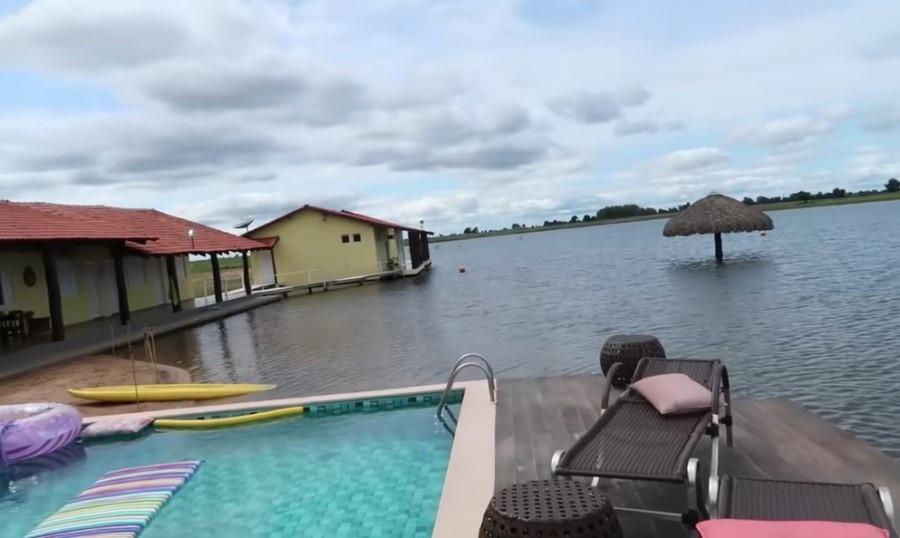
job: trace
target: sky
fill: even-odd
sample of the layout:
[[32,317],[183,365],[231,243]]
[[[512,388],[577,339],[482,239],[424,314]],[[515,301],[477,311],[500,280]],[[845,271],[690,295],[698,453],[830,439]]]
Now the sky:
[[555,0],[159,0],[0,0],[0,199],[152,207],[226,229],[247,216],[262,222],[307,203],[357,211],[449,233],[470,226],[493,228],[593,213],[602,206],[625,203],[667,208],[717,191],[732,196],[784,195],[798,190],[873,189],[900,171],[900,2],[694,0],[690,2]]

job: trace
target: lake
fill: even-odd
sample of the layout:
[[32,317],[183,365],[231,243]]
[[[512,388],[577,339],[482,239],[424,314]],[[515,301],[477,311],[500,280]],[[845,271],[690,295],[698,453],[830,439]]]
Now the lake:
[[724,235],[725,265],[713,263],[713,237],[664,238],[661,233],[665,220],[658,220],[432,244],[433,271],[425,276],[295,298],[157,340],[162,360],[187,369],[200,381],[277,382],[276,395],[306,395],[444,382],[455,359],[466,351],[485,353],[501,378],[597,372],[599,351],[605,338],[615,333],[647,333],[659,336],[670,357],[721,358],[727,363],[737,397],[786,397],[803,404],[899,458],[900,454],[900,201],[772,212],[776,229],[764,236],[757,233]]

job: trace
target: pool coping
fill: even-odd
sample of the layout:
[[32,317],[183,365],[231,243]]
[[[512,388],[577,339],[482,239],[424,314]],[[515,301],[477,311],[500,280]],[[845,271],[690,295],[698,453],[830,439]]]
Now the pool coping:
[[[490,400],[487,381],[459,381],[454,384],[454,390],[462,390],[464,394],[459,412],[459,421],[453,443],[432,534],[433,538],[455,538],[461,536],[477,536],[484,510],[493,495],[494,477],[495,404]],[[400,388],[243,402],[87,417],[83,419],[85,425],[104,420],[123,418],[173,418],[208,414],[260,410],[281,407],[303,406],[378,398],[421,395],[442,392],[445,387],[442,383]]]

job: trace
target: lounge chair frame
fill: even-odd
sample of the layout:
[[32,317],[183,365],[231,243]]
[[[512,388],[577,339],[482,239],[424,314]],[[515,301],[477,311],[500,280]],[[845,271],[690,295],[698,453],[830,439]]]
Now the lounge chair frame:
[[[663,417],[641,396],[628,387],[613,404],[609,405],[612,383],[620,364],[614,364],[607,374],[601,401],[601,417],[570,449],[557,451],[550,462],[553,475],[569,478],[578,477],[592,478],[595,484],[602,478],[615,478],[642,481],[680,483],[684,486],[688,509],[682,513],[631,507],[615,507],[617,511],[632,512],[664,519],[680,520],[690,526],[708,515],[718,498],[719,448],[720,427],[725,425],[726,446],[733,447],[730,384],[726,367],[717,360],[666,359],[642,358],[636,367],[632,383],[644,377],[667,373],[686,373],[707,386],[713,394],[709,412],[671,417]],[[594,468],[575,462],[583,453],[602,452],[603,448],[594,446],[602,443],[601,435],[616,435],[615,429],[623,426],[612,422],[618,412],[642,414],[659,425],[680,427],[668,441],[677,440],[681,444],[674,462],[667,472],[630,469],[626,471],[605,468],[600,463]],[[698,483],[701,469],[700,460],[692,455],[696,446],[705,434],[710,438],[709,475],[709,496],[705,502]],[[640,445],[626,448],[639,452]],[[666,453],[670,460],[674,454]],[[701,373],[704,378],[696,379]]]
[[888,488],[867,483],[849,484],[793,481],[736,477],[727,473],[717,479],[717,490],[722,493],[709,515],[713,518],[732,518],[762,520],[819,520],[866,523],[886,529],[892,538],[898,538],[893,502]]

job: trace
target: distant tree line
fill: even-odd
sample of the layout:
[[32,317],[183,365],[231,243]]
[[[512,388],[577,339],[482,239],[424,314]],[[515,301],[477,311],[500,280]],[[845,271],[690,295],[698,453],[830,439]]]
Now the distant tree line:
[[891,193],[900,192],[900,182],[895,178],[891,178],[885,185],[885,189],[882,191],[876,189],[870,190],[864,190],[848,193],[846,189],[835,187],[831,192],[823,192],[813,193],[802,190],[791,194],[787,196],[777,196],[773,197],[759,196],[755,199],[748,197],[743,197],[743,203],[747,205],[766,204],[786,202],[799,202],[804,203],[814,200],[866,196],[886,192]]
[[[690,202],[675,207],[661,208],[642,207],[636,204],[631,204],[607,206],[600,209],[594,214],[586,214],[582,216],[573,215],[567,220],[545,220],[542,225],[528,225],[514,222],[509,228],[504,228],[498,231],[516,230],[540,227],[550,227],[570,224],[591,222],[672,213],[676,213],[690,206]],[[799,202],[804,203],[814,200],[864,196],[886,192],[891,193],[900,192],[900,181],[892,177],[885,185],[885,190],[863,190],[855,192],[849,192],[845,189],[836,187],[832,191],[813,193],[801,190],[786,196],[777,196],[771,197],[759,196],[754,199],[749,197],[743,197],[743,203],[747,205],[768,204],[786,202]],[[476,227],[465,227],[463,234],[477,234],[482,232]],[[499,230],[485,230],[484,233],[493,232]]]

